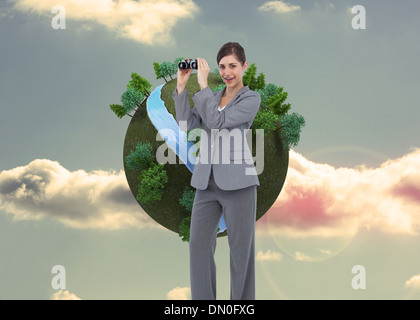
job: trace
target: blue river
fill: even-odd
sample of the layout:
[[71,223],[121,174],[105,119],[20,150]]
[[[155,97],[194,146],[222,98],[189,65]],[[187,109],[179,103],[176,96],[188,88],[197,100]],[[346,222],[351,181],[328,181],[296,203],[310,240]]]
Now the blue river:
[[[147,100],[147,111],[149,118],[154,126],[163,138],[167,144],[179,157],[190,171],[193,172],[195,164],[189,161],[193,156],[188,157],[188,154],[197,152],[197,147],[192,142],[188,142],[186,132],[180,131],[178,124],[172,114],[169,113],[161,97],[161,90],[163,86],[162,85],[153,90]],[[220,233],[226,230],[226,226],[223,214],[219,223],[219,233]]]

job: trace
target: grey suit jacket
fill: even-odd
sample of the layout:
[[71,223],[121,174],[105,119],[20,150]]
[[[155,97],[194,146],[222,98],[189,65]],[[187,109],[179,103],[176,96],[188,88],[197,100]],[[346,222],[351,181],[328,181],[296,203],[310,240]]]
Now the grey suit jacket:
[[247,142],[247,137],[250,141],[251,134],[250,127],[259,109],[261,98],[259,94],[245,85],[237,94],[221,111],[218,110],[219,104],[225,89],[213,93],[209,87],[197,92],[192,98],[195,106],[191,109],[186,89],[178,96],[176,88],[172,95],[175,104],[176,120],[182,131],[188,131],[201,126],[200,149],[191,180],[191,184],[194,188],[203,190],[207,188],[210,175],[210,171],[212,166],[215,181],[219,188],[225,190],[235,190],[254,185],[260,186],[251,151]]

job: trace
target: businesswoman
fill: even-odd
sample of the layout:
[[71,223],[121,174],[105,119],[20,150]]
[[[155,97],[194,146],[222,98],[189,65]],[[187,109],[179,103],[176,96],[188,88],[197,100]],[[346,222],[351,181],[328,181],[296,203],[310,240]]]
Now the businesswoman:
[[172,95],[175,103],[176,119],[182,131],[201,127],[200,149],[190,183],[196,190],[192,211],[189,250],[190,248],[190,278],[192,299],[216,299],[216,268],[214,258],[216,243],[218,222],[224,213],[230,250],[231,300],[248,300],[255,299],[255,262],[254,243],[258,178],[254,165],[251,152],[247,143],[246,135],[258,111],[261,100],[260,95],[243,84],[242,77],[248,65],[243,48],[238,43],[230,42],[222,46],[217,55],[217,62],[220,75],[227,87],[214,93],[208,86],[209,65],[204,59],[198,58],[197,78],[201,90],[192,96],[194,107],[190,106],[186,86],[191,74],[191,69],[178,70],[177,86]]

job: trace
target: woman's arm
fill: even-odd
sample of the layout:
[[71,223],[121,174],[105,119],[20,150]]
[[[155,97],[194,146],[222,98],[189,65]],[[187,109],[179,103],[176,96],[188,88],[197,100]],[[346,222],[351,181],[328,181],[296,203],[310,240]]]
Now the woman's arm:
[[244,93],[239,97],[233,99],[238,99],[228,108],[220,112],[218,110],[219,101],[216,101],[214,94],[208,86],[202,90],[196,93],[192,98],[195,105],[194,109],[197,109],[202,120],[209,129],[213,129],[232,128],[247,122],[253,121],[259,109],[261,98],[258,93],[250,90]]
[[[191,109],[188,96],[187,90],[183,90],[180,94],[177,93],[177,89],[175,89],[172,95],[175,104],[176,120],[179,126],[181,121],[187,121],[187,131],[191,130],[198,127],[202,127],[202,121],[200,115],[195,107]],[[181,131],[184,128],[180,125]]]
[[187,121],[187,131],[188,131],[201,126],[201,120],[200,116],[195,108],[191,109],[189,101],[188,94],[186,88],[188,81],[193,70],[191,69],[182,70],[178,68],[177,87],[174,91],[172,95],[175,104],[176,120],[181,130],[185,128],[185,126],[180,126],[180,121]]

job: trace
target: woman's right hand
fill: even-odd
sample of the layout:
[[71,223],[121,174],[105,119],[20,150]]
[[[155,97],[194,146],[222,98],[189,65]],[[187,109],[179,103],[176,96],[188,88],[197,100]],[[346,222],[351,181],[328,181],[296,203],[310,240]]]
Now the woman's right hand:
[[183,91],[185,90],[187,84],[191,74],[193,70],[191,69],[179,69],[178,67],[177,84],[177,93],[179,94]]

